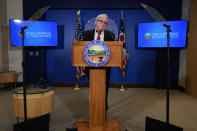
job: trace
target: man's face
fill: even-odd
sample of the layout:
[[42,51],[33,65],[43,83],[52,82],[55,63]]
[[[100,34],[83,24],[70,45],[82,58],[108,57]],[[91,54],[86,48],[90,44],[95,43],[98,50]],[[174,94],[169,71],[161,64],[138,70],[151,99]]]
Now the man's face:
[[97,29],[101,31],[105,30],[107,26],[108,22],[108,18],[104,15],[100,15],[97,20],[95,20],[96,29]]

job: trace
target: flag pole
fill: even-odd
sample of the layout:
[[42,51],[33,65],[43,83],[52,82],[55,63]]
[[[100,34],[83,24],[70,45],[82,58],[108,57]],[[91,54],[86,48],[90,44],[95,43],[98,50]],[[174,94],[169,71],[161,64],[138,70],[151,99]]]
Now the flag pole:
[[[121,87],[120,87],[120,90],[122,92],[126,91],[126,89],[124,88],[124,83],[123,83],[123,73],[121,69]],[[124,20],[124,14],[123,11],[121,11],[121,21],[122,21],[122,24],[123,24],[123,20]],[[119,38],[119,41],[121,41],[121,39]],[[125,41],[125,37],[123,41]],[[124,67],[125,65],[123,65]],[[120,25],[123,26],[123,25]],[[122,68],[123,69],[123,67]],[[119,36],[120,37],[120,36]]]
[[77,82],[75,86],[74,90],[80,90],[79,85],[79,79],[78,77]]
[[[74,90],[80,90],[79,85],[80,80],[79,82],[80,76],[78,76],[77,79],[77,84],[76,82]],[[80,10],[78,10],[77,13],[78,18],[77,18],[79,22],[80,20]],[[79,73],[79,75],[80,75],[80,74]]]
[[127,90],[124,88],[123,78],[123,74],[121,77],[121,86],[120,91],[123,92]]

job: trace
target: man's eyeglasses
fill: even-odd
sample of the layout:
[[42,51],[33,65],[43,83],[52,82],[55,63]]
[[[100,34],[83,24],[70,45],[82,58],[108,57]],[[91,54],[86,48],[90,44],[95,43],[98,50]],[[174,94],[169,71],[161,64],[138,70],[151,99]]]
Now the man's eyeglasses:
[[96,20],[106,25],[108,25],[108,22],[107,22],[100,20]]

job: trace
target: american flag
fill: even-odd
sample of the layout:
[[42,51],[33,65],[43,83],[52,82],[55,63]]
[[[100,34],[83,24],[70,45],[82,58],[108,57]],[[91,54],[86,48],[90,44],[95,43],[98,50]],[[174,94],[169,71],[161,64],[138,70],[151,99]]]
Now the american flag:
[[81,41],[82,39],[82,31],[80,23],[80,16],[78,16],[76,28],[75,35],[75,40],[77,41]]
[[[121,15],[120,28],[119,41],[123,42],[123,47],[125,50],[126,51],[125,39],[124,26],[124,21],[123,12],[121,12]],[[125,75],[125,71],[126,67],[127,59],[128,58],[124,57],[122,67],[122,74],[123,78]],[[127,52],[123,52],[125,53]],[[127,54],[123,54],[125,55]]]
[[[81,41],[82,39],[82,31],[80,21],[80,11],[77,12],[78,17],[77,22],[75,34],[75,41]],[[77,68],[77,72],[76,76],[79,81],[79,78],[83,76],[84,74],[85,76],[85,67],[78,66]]]

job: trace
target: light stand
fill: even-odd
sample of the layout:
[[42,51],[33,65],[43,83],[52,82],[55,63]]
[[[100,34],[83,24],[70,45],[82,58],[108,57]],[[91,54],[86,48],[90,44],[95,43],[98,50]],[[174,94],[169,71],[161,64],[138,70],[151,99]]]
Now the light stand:
[[167,30],[167,81],[166,96],[166,123],[169,124],[169,104],[170,90],[170,42],[169,44],[170,38],[170,31],[171,33],[170,25],[163,24],[165,28],[166,26]]
[[14,131],[36,131],[34,130],[39,131],[49,131],[49,114],[44,115],[30,119],[28,121],[27,116],[27,100],[26,96],[27,94],[26,90],[27,86],[26,73],[26,64],[27,66],[25,59],[26,58],[25,55],[25,49],[24,42],[25,34],[24,30],[30,26],[23,26],[25,27],[21,27],[20,36],[21,34],[22,46],[22,62],[23,78],[23,94],[24,98],[23,96],[24,108],[24,122],[20,122],[19,124],[17,120],[17,124],[14,124],[13,129],[14,127]]
[[25,77],[26,79],[25,67],[26,63],[25,62],[25,56],[24,45],[24,41],[25,35],[24,30],[28,27],[26,26],[22,27],[21,28],[21,33],[20,31],[22,42],[22,63],[23,77],[23,88],[24,102],[24,122],[26,126],[27,124],[27,109],[26,94],[26,84]]
[[183,131],[183,128],[173,125],[169,123],[169,102],[170,98],[169,100],[170,94],[170,31],[171,33],[170,25],[163,24],[163,26],[167,28],[167,57],[167,80],[166,97],[166,122],[164,122],[148,117],[146,117],[146,124],[145,131]]
[[23,79],[23,94],[24,110],[24,122],[20,123],[18,123],[18,118],[17,120],[17,124],[14,124],[13,127],[13,131],[26,131],[30,129],[28,129],[27,114],[27,107],[26,92],[26,82],[25,77],[26,79],[25,65],[26,65],[25,61],[25,57],[24,42],[25,34],[24,30],[29,26],[23,26],[22,28],[21,26],[20,34],[22,42],[22,63]]

